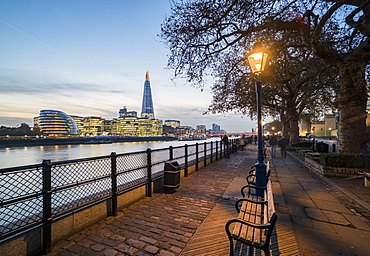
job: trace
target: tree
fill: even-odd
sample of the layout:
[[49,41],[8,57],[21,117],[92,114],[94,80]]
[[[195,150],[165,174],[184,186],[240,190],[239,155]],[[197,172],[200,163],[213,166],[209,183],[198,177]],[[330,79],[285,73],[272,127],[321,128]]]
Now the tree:
[[[221,77],[219,71],[222,65],[229,65],[225,60],[232,59],[242,61],[246,52],[258,37],[262,39],[262,35],[270,34],[272,37],[282,31],[297,31],[305,45],[319,57],[338,68],[340,85],[338,96],[339,126],[339,152],[346,153],[361,153],[366,151],[366,142],[360,135],[365,134],[366,105],[367,95],[365,77],[365,69],[370,59],[370,0],[315,0],[311,1],[299,0],[276,1],[272,0],[200,0],[188,1],[172,2],[171,13],[162,24],[161,37],[169,47],[171,54],[167,65],[173,69],[176,77],[185,77],[191,82],[199,86],[203,85],[205,78],[209,75]],[[247,66],[243,67],[239,66],[243,73],[249,72]],[[230,85],[235,81],[225,81]]]
[[282,125],[281,121],[277,120],[273,120],[273,121],[265,125],[265,129],[268,130],[269,130],[270,134],[272,134],[282,130]]
[[313,56],[311,51],[305,47],[296,44],[294,47],[289,43],[282,42],[282,47],[273,47],[277,53],[273,56],[273,60],[269,68],[269,72],[267,76],[267,81],[270,86],[266,86],[264,90],[267,100],[263,103],[271,109],[275,109],[280,114],[280,118],[283,124],[283,135],[290,137],[290,142],[294,143],[299,141],[299,132],[298,123],[302,116],[308,114],[315,115],[325,110],[329,110],[333,109],[335,102],[335,94],[337,90],[337,70],[320,59]]
[[35,134],[31,130],[28,124],[24,123],[23,123],[18,126],[14,128],[15,127],[9,127],[1,126],[0,129],[0,136],[7,136],[5,135],[12,136],[22,136],[26,135],[28,136],[32,136]]
[[[290,142],[295,144],[299,139],[299,135],[298,122],[301,118],[302,114],[310,113],[316,115],[324,109],[333,109],[333,102],[337,85],[336,81],[337,73],[335,69],[321,60],[312,56],[312,52],[302,45],[294,44],[294,48],[287,39],[280,42],[272,42],[270,39],[269,44],[274,49],[273,60],[264,78],[264,87],[262,91],[262,101],[266,114],[274,116],[279,115],[283,124],[283,134],[290,138]],[[223,72],[224,79],[217,82],[213,88],[214,98],[208,112],[214,113],[219,112],[226,112],[230,110],[236,110],[254,115],[256,106],[254,81],[250,81],[250,75],[242,73],[239,71],[234,74],[231,72]],[[236,77],[241,74],[240,82],[232,83],[226,83],[225,80],[232,80],[231,76]],[[291,39],[291,35],[284,37]]]

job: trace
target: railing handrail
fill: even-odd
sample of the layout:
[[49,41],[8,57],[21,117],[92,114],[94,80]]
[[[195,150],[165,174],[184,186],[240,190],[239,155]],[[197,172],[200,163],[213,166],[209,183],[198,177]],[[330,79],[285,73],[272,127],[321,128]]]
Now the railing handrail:
[[[93,205],[102,200],[112,200],[111,208],[108,214],[117,215],[117,196],[127,192],[134,188],[146,186],[146,196],[152,196],[152,181],[164,176],[161,165],[170,160],[183,160],[185,178],[188,174],[189,163],[194,162],[197,172],[199,163],[203,161],[205,167],[207,158],[213,158],[215,149],[216,159],[221,158],[224,151],[223,142],[207,142],[159,149],[131,152],[119,154],[113,152],[109,155],[53,162],[45,159],[42,164],[27,165],[0,169],[0,175],[4,193],[0,201],[0,208],[7,212],[6,217],[0,217],[0,242],[27,230],[27,227],[32,228],[43,226],[45,236],[43,248],[44,252],[50,250],[50,241],[48,237],[53,220],[80,210],[79,206],[85,208]],[[30,216],[35,216],[36,220],[30,219],[23,215],[17,218],[12,215],[12,211],[9,207],[15,208],[24,204],[28,206],[33,204],[32,200],[36,200],[35,207],[28,209]],[[98,184],[102,183],[98,190],[95,189],[93,194],[84,194],[85,187]],[[16,185],[7,183],[18,182],[26,188],[19,192]],[[143,169],[148,170],[145,176],[135,176],[137,171],[141,175]],[[71,198],[63,198],[58,201],[58,196],[64,196],[64,192],[67,196],[71,193]],[[72,192],[76,190],[81,192],[81,197],[76,197]],[[64,177],[64,173],[73,173],[75,177]],[[15,222],[20,223],[26,219],[27,223],[22,223],[17,227],[13,227]],[[184,149],[180,154],[173,155],[173,151]],[[43,184],[27,184],[27,182],[37,182],[41,180]],[[91,170],[87,168],[93,168],[92,173],[83,173]],[[109,187],[104,187],[104,183],[110,183]],[[43,198],[38,206],[40,195]],[[162,156],[161,151],[169,153]],[[76,189],[70,192],[71,187]],[[52,199],[57,201],[52,204]],[[155,162],[152,157],[156,156]],[[13,212],[17,214],[16,208]],[[38,217],[41,213],[42,218]],[[33,174],[35,177],[30,178]]]

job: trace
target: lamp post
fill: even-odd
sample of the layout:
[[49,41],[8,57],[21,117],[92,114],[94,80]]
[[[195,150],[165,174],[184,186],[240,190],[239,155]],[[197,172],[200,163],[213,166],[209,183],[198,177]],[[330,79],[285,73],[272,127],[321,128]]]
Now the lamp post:
[[315,127],[316,126],[312,127],[313,136],[312,149],[314,152],[315,150]]
[[[268,55],[265,49],[260,42],[256,42],[248,56],[248,61],[252,71],[256,76],[256,96],[257,110],[258,132],[258,152],[257,163],[255,164],[256,176],[256,187],[266,187],[266,165],[264,162],[263,148],[262,127],[261,99],[261,89],[262,85],[260,79],[265,67]],[[257,189],[257,196],[263,196],[263,190]]]

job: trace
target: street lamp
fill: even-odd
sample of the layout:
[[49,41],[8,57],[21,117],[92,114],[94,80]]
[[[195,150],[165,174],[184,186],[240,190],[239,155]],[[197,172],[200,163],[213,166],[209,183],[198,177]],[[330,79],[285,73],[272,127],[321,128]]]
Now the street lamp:
[[[256,97],[257,109],[258,131],[258,152],[257,163],[255,164],[256,176],[256,187],[266,187],[266,165],[264,162],[263,148],[262,127],[261,101],[261,89],[262,85],[260,79],[265,67],[267,60],[268,55],[266,52],[266,50],[260,42],[256,42],[248,56],[248,61],[252,71],[256,76]],[[258,196],[263,196],[263,191],[258,189],[256,190]]]

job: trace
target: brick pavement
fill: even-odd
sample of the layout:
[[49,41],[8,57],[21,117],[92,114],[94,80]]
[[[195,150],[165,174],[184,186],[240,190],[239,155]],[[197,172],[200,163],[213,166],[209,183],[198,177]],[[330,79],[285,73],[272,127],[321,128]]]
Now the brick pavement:
[[[115,217],[109,217],[56,245],[48,256],[77,255],[98,255],[113,256],[130,255],[191,256],[210,255],[215,256],[228,255],[228,243],[223,227],[228,219],[237,215],[232,203],[240,196],[239,190],[245,179],[246,173],[256,161],[256,145],[248,145],[248,151],[240,151],[228,158],[221,159],[187,178],[182,179],[180,188],[173,194],[156,194],[151,198],[146,198],[124,209]],[[272,239],[272,255],[368,255],[370,245],[367,243],[370,232],[369,222],[348,206],[341,193],[312,176],[301,164],[288,157],[284,159],[278,157],[272,160],[273,172],[271,176],[278,218],[277,224]]]
[[47,256],[78,255],[103,255],[107,256],[126,255],[136,255],[140,256],[149,255],[172,256],[180,255],[183,249],[215,206],[217,202],[230,200],[222,196],[233,180],[237,173],[241,171],[240,166],[244,160],[245,153],[234,154],[229,158],[221,159],[187,178],[182,179],[180,187],[174,194],[155,194],[150,198],[146,198],[120,211],[118,216],[107,218],[60,243],[53,247],[52,252]]

